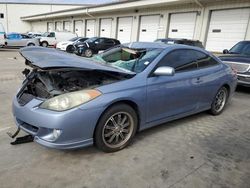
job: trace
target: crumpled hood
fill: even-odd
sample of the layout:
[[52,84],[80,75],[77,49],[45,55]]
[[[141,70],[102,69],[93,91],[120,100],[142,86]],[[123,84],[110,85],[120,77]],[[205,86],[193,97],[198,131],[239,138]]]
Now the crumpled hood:
[[219,58],[223,61],[237,62],[242,63],[249,63],[250,65],[250,56],[243,55],[237,54],[226,54],[222,56],[219,56]]
[[20,54],[27,60],[27,64],[32,67],[37,67],[41,69],[58,68],[77,68],[85,70],[98,70],[103,71],[116,72],[124,74],[132,74],[134,73],[124,71],[106,64],[102,64],[86,58],[79,57],[75,55],[65,53],[55,49],[40,47],[25,47],[20,50]]

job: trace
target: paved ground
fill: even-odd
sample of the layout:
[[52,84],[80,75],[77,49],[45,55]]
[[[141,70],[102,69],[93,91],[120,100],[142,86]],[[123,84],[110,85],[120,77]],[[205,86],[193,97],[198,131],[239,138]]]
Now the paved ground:
[[214,117],[204,112],[199,114],[150,129],[139,133],[131,146],[117,153],[107,154],[98,150],[93,147],[72,151],[60,151],[45,148],[35,143],[31,143],[15,146],[9,145],[10,139],[6,136],[6,131],[14,131],[15,127],[11,113],[11,100],[21,82],[22,77],[20,73],[24,66],[24,61],[20,55],[14,50],[0,50],[0,188],[11,187],[25,188],[32,187],[65,187],[88,188],[122,188],[126,187],[135,188],[167,188],[171,187],[200,188],[250,188],[250,90],[242,88],[238,89],[231,103],[222,115]]

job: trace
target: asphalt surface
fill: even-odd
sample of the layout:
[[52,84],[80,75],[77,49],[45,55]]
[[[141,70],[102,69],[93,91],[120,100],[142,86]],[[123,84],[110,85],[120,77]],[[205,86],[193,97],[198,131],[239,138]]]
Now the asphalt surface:
[[168,188],[172,187],[199,188],[250,188],[250,89],[240,87],[222,115],[214,117],[205,112],[155,127],[137,134],[132,144],[124,150],[109,154],[101,152],[94,147],[90,147],[71,151],[64,151],[49,149],[34,143],[30,143],[14,146],[10,145],[11,139],[6,135],[7,131],[15,131],[15,126],[11,111],[11,101],[23,79],[21,72],[25,67],[23,58],[18,54],[17,50],[6,50],[0,49],[0,188],[54,187],[93,188]]

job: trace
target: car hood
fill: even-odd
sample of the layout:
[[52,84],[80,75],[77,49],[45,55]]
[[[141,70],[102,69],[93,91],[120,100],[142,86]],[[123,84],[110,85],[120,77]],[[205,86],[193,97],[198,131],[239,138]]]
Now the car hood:
[[67,68],[74,68],[86,70],[96,70],[112,72],[116,72],[118,73],[134,75],[135,73],[128,71],[116,68],[106,64],[99,63],[89,59],[76,56],[77,55],[68,54],[55,49],[39,47],[25,47],[20,50],[20,54],[26,59],[26,64],[32,67],[43,69]]
[[227,55],[219,56],[219,58],[223,61],[237,62],[242,63],[249,63],[250,65],[250,56],[243,55],[237,54],[225,54]]

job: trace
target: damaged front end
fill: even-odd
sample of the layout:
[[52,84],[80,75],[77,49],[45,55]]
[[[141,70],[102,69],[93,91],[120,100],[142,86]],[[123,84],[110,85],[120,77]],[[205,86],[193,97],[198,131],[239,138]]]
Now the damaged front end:
[[[46,59],[44,54],[49,52],[45,49],[35,48],[36,49],[30,48],[21,50],[21,53],[26,60],[25,62],[30,68],[22,71],[26,78],[23,82],[22,86],[14,100],[14,104],[15,108],[13,112],[17,123],[18,129],[14,134],[8,133],[11,138],[16,138],[21,128],[29,135],[17,138],[10,144],[14,145],[33,141],[34,138],[40,140],[40,139],[45,140],[48,142],[55,142],[61,134],[60,126],[60,122],[64,122],[63,124],[71,120],[63,119],[58,122],[57,116],[53,116],[52,114],[72,109],[77,110],[77,107],[98,97],[103,94],[96,88],[101,86],[113,83],[133,77],[135,74],[130,74],[114,68],[93,62],[85,61],[72,56],[68,56],[62,57],[65,55],[55,51]],[[45,113],[52,117],[50,126],[43,123],[41,116],[34,112],[34,110],[44,115],[43,110],[51,110]],[[72,114],[72,119],[80,114]],[[28,113],[31,113],[37,117],[33,117]],[[37,124],[37,118],[38,120],[42,125]],[[54,128],[51,124],[56,125]],[[71,61],[73,65],[69,65]],[[63,135],[59,138],[63,139]]]
[[82,90],[92,90],[100,86],[113,83],[121,80],[127,77],[118,73],[109,73],[100,71],[90,70],[85,70],[65,68],[55,69],[49,69],[47,70],[35,69],[28,74],[26,79],[23,84],[23,86],[17,95],[17,98],[20,105],[24,105],[34,98],[38,98],[44,100],[48,99],[64,94],[71,92],[74,92]]

